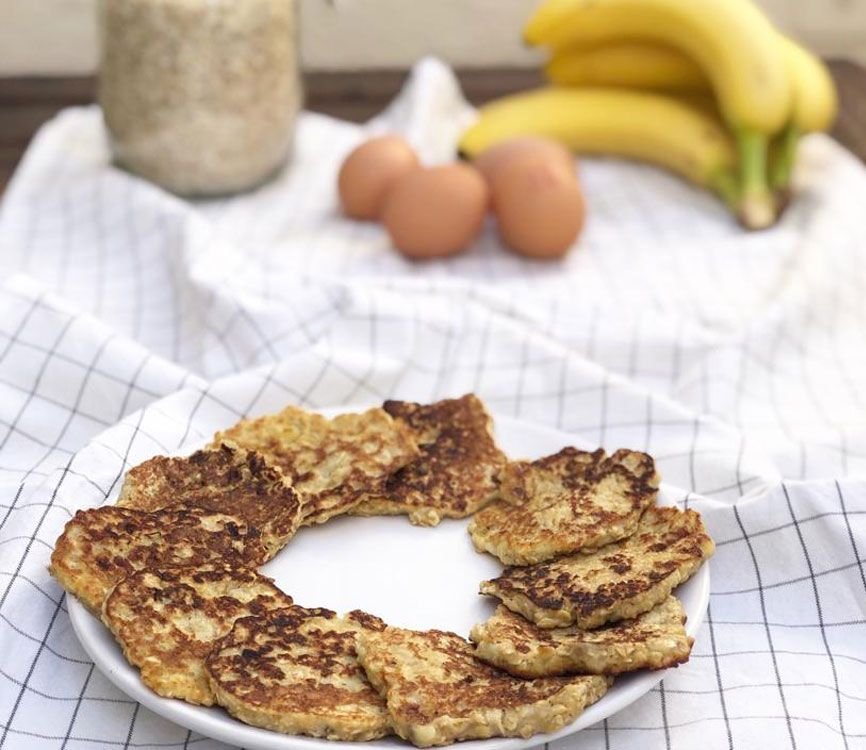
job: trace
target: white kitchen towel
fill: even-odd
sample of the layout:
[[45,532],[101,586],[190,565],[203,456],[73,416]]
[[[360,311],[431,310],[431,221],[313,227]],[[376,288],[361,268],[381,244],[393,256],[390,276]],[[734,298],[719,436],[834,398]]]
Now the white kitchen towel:
[[520,259],[500,247],[492,224],[465,256],[415,265],[393,252],[381,227],[344,220],[336,211],[335,175],[344,154],[372,132],[404,131],[429,163],[449,158],[458,133],[472,117],[450,70],[433,59],[418,64],[401,94],[383,114],[362,127],[306,112],[299,119],[295,159],[276,180],[247,195],[212,201],[186,202],[112,166],[99,110],[68,109],[38,132],[0,208],[0,748],[215,748],[224,746],[164,721],[116,690],[89,661],[71,629],[63,592],[45,571],[52,544],[74,511],[106,501],[131,463],[194,441],[201,425],[224,424],[284,402],[316,407],[377,402],[392,397],[424,401],[474,390],[495,412],[562,429],[584,443],[649,450],[678,501],[701,510],[717,543],[710,608],[690,661],[629,709],[554,746],[558,748],[866,748],[866,211],[866,168],[828,137],[810,136],[803,145],[796,176],[796,198],[775,228],[746,234],[713,198],[651,167],[609,159],[584,159],[579,165],[590,217],[583,236],[565,261],[544,264]]

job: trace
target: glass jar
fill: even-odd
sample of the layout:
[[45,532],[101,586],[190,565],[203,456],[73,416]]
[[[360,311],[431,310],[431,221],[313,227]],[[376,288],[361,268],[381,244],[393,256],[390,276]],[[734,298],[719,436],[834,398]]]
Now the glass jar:
[[99,0],[102,49],[99,96],[117,164],[183,196],[213,196],[241,191],[265,181],[285,162],[291,147],[294,123],[302,98],[298,59],[296,0]]

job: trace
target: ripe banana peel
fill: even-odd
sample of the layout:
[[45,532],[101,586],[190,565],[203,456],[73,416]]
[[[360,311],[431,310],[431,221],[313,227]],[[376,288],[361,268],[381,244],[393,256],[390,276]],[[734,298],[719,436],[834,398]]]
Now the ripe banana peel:
[[623,40],[589,48],[571,47],[554,50],[544,69],[546,78],[552,83],[558,85],[586,85],[619,86],[680,92],[711,91],[709,81],[697,63],[675,48],[649,41]]
[[779,34],[779,44],[793,83],[793,99],[790,119],[782,133],[775,140],[770,169],[770,182],[772,187],[778,190],[786,190],[793,170],[800,134],[825,131],[830,128],[838,113],[838,97],[835,84],[826,65],[815,55],[786,36]]
[[627,39],[639,39],[670,45],[698,63],[711,82],[726,120],[735,127],[770,134],[779,131],[786,123],[790,111],[791,89],[787,70],[774,42],[777,32],[762,12],[749,0],[545,0],[524,27],[524,37],[528,43],[559,49],[569,46],[592,46]]
[[459,144],[460,153],[471,158],[499,142],[521,135],[537,135],[556,139],[578,153],[620,155],[665,167],[696,184],[711,189],[742,216],[743,210],[737,188],[735,174],[737,159],[735,144],[724,125],[705,104],[658,93],[619,88],[581,88],[547,87],[503,98],[481,107],[478,121],[464,133]]
[[[545,75],[551,83],[558,85],[582,85],[627,86],[643,89],[712,93],[712,88],[709,80],[695,61],[675,48],[647,41],[621,40],[590,48],[574,47],[555,49],[545,68]],[[838,112],[838,99],[835,85],[827,67],[817,56],[787,36],[776,32],[777,42],[791,81],[792,98],[788,121],[801,133],[822,132],[830,128]]]
[[555,50],[571,46],[592,46],[630,38],[647,40],[671,46],[698,63],[710,81],[722,114],[734,133],[740,158],[739,186],[747,224],[758,227],[771,225],[775,218],[775,203],[767,183],[767,151],[770,136],[783,128],[790,116],[792,93],[787,67],[778,50],[776,31],[764,14],[748,0],[551,0],[545,0],[524,27],[524,38],[529,44],[549,46]]

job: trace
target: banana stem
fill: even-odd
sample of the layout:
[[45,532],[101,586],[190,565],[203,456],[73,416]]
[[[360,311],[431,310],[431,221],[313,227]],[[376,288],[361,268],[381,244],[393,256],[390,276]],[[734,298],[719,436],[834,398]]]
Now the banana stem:
[[790,121],[783,131],[778,141],[777,148],[770,165],[770,184],[773,189],[786,192],[788,191],[796,159],[801,131],[794,123]]
[[773,224],[776,217],[775,202],[767,182],[767,164],[768,138],[765,134],[748,129],[741,129],[736,135],[740,161],[740,193],[737,214],[743,225],[750,229],[763,229]]

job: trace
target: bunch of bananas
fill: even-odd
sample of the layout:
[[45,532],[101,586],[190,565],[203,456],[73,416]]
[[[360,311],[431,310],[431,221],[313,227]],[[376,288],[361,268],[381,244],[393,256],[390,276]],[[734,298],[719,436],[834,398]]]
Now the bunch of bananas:
[[659,164],[716,193],[727,203],[746,227],[755,229],[771,226],[787,199],[790,178],[800,135],[829,128],[837,112],[837,95],[828,70],[817,57],[778,31],[751,0],[544,0],[523,29],[526,43],[546,47],[551,54],[544,71],[552,86],[496,100],[482,108],[478,122],[463,135],[459,150],[470,157],[499,141],[519,135],[533,134],[556,138],[580,153],[618,154]]

